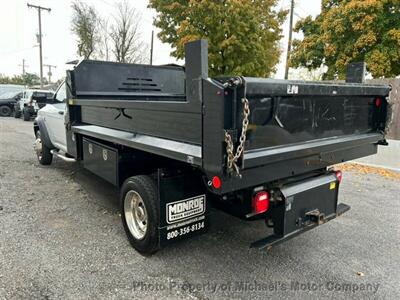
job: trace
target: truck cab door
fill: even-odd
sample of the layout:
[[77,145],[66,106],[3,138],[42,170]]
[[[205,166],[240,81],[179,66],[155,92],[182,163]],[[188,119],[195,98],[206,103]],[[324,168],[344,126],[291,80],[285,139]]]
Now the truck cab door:
[[66,102],[66,86],[65,81],[58,89],[51,104],[47,104],[45,108],[45,120],[46,126],[50,136],[51,141],[55,147],[65,152],[67,151],[66,136],[65,120]]

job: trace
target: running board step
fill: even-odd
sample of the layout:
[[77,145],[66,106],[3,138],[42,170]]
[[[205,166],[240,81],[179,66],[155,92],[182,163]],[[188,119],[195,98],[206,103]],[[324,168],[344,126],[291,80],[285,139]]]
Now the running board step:
[[76,162],[76,159],[74,158],[70,158],[65,156],[61,154],[55,150],[51,150],[50,152],[55,156],[61,159],[66,162]]

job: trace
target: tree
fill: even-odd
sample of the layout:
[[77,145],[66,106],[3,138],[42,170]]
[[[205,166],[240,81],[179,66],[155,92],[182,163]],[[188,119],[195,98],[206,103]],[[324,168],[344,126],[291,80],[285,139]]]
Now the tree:
[[290,64],[295,67],[304,66],[311,70],[325,64],[328,68],[324,75],[324,79],[341,79],[345,77],[346,66],[352,62],[365,61],[373,77],[394,77],[400,74],[400,2],[396,0],[322,0],[322,13],[315,18],[307,17],[296,24],[295,31],[303,33],[304,38],[293,42],[293,51]]
[[145,44],[141,40],[139,26],[141,18],[139,13],[132,7],[130,5],[127,0],[123,0],[117,4],[117,13],[114,17],[114,23],[111,27],[110,37],[112,42],[112,52],[114,53],[116,62],[129,63],[142,63],[147,60],[145,52],[147,48]]
[[100,38],[98,32],[99,18],[95,9],[93,6],[89,6],[79,1],[75,1],[72,5],[73,13],[71,31],[77,36],[78,40],[78,55],[82,56],[87,59],[91,57],[95,50]]
[[209,44],[209,67],[210,75],[228,75],[267,76],[274,72],[280,56],[279,41],[282,36],[281,26],[287,13],[283,11],[277,12],[273,10],[278,0],[203,0],[199,1],[193,0],[150,0],[149,6],[155,9],[158,13],[155,23],[161,30],[158,36],[164,42],[171,44],[174,50],[171,54],[180,59],[184,57],[184,46],[187,42],[202,38],[208,39]]
[[[26,73],[23,75],[15,75],[12,77],[0,75],[0,84],[11,84],[22,85],[31,86],[40,85],[40,79],[38,75],[31,73]],[[48,84],[48,82],[45,77],[44,79],[43,77],[43,82],[44,84]]]

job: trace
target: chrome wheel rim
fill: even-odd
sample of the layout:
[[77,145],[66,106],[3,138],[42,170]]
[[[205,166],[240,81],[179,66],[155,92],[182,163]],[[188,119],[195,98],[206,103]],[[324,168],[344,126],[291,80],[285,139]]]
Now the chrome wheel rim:
[[124,209],[125,219],[130,232],[136,240],[140,240],[144,238],[147,232],[148,218],[147,212],[143,200],[139,194],[135,191],[130,190],[125,196],[124,203]]
[[41,160],[42,156],[42,142],[40,137],[36,137],[38,138],[36,139],[34,145],[34,149],[37,155],[39,160]]

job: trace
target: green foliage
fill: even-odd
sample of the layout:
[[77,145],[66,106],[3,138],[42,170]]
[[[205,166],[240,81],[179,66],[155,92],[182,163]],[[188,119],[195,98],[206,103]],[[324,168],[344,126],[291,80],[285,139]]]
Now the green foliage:
[[184,58],[184,46],[187,42],[202,38],[208,39],[209,45],[209,66],[210,76],[221,75],[235,75],[258,76],[266,77],[275,71],[275,66],[279,61],[280,54],[279,43],[281,36],[281,26],[287,13],[282,11],[278,12],[274,10],[277,0],[161,0],[150,0],[150,7],[154,8],[158,13],[155,23],[161,30],[159,37],[162,41],[170,44],[174,49],[172,55],[178,58]]
[[[12,77],[0,75],[0,84],[11,84],[22,85],[31,86],[40,85],[40,78],[38,75],[30,73],[26,73],[23,75],[15,75]],[[46,79],[44,77],[43,79],[43,83],[46,84],[48,83]]]
[[95,50],[97,44],[99,43],[100,39],[98,31],[99,21],[95,8],[79,1],[72,2],[73,17],[72,18],[72,25],[71,29],[73,33],[77,36],[78,42],[78,55],[82,56],[87,59],[92,55]]
[[323,64],[327,66],[328,70],[323,77],[327,79],[344,78],[347,64],[354,62],[365,61],[368,65],[368,69],[375,78],[384,77],[394,77],[400,74],[400,0],[322,0],[322,13],[314,19],[307,17],[297,23],[295,30],[303,32],[304,36],[303,40],[295,40],[293,44],[294,48],[290,64],[295,67],[304,66],[311,70],[319,67]]

